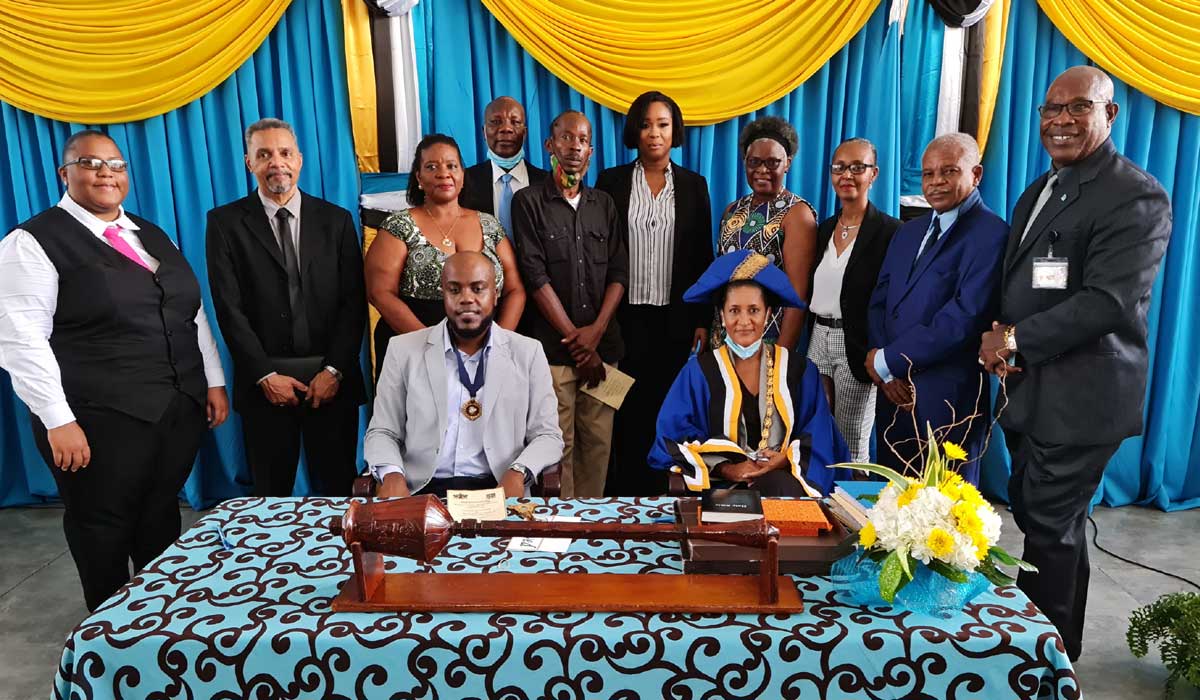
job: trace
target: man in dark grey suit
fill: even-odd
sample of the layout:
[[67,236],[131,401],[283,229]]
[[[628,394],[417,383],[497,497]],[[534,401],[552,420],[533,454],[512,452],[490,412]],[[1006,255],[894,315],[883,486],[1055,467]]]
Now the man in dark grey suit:
[[1117,112],[1111,78],[1095,68],[1077,65],[1055,79],[1039,109],[1041,140],[1052,161],[1052,169],[1033,182],[1020,198],[1013,213],[1002,282],[1001,321],[981,337],[980,364],[1005,379],[1009,406],[999,417],[1014,464],[1008,490],[1015,520],[1025,534],[1025,559],[1038,567],[1039,573],[1021,572],[1017,583],[1057,627],[1072,661],[1080,655],[1089,570],[1085,533],[1087,511],[1107,463],[1124,438],[1141,434],[1148,361],[1147,315],[1152,285],[1172,229],[1169,198],[1156,180],[1116,151],[1109,137]]

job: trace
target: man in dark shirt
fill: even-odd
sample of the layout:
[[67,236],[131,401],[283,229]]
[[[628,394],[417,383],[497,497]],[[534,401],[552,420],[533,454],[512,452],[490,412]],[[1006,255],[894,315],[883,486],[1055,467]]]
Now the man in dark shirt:
[[581,391],[583,385],[594,387],[606,378],[604,363],[615,365],[625,350],[614,316],[628,281],[628,256],[622,222],[608,194],[583,185],[592,152],[590,123],[581,112],[569,111],[560,114],[551,125],[551,135],[544,144],[551,155],[551,176],[543,183],[520,190],[513,198],[513,227],[522,276],[537,308],[531,319],[530,332],[543,343],[559,404],[559,420],[563,435],[562,490],[563,497],[602,497],[608,465],[614,410]]

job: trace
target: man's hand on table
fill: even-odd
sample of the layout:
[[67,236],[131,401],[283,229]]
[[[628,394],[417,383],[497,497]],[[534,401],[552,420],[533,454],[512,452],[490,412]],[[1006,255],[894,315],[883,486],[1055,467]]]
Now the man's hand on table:
[[386,475],[383,481],[377,489],[376,496],[380,498],[389,498],[406,497],[412,495],[403,474],[397,473],[391,473]]

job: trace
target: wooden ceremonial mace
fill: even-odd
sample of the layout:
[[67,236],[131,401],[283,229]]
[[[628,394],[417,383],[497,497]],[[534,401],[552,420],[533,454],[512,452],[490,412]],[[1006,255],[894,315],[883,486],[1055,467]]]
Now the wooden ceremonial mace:
[[[780,602],[778,563],[778,530],[761,518],[741,522],[688,526],[681,523],[645,524],[454,520],[441,500],[429,495],[363,503],[353,501],[341,519],[330,522],[329,531],[345,539],[354,560],[355,576],[334,602],[334,610],[501,610],[524,611],[573,610],[654,610],[750,612],[779,612],[799,609],[799,596],[790,585],[793,600]],[[491,574],[384,574],[382,555],[395,555],[423,562],[433,561],[455,535],[469,537],[547,537],[581,539],[671,541],[701,539],[763,549],[754,602],[745,600],[747,576],[679,574],[530,574],[511,576]],[[730,583],[741,590],[730,600]],[[530,593],[541,593],[540,600],[530,600]],[[654,595],[653,587],[660,586],[661,598]]]

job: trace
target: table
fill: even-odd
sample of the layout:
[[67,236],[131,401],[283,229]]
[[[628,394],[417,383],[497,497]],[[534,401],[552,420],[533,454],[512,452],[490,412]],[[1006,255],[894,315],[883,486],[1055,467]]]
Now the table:
[[[697,698],[1079,698],[1078,683],[1055,629],[1016,587],[992,588],[948,621],[890,608],[863,608],[847,605],[824,577],[795,578],[805,600],[805,613],[794,615],[552,613],[548,614],[334,614],[329,603],[350,573],[350,559],[342,541],[329,534],[326,523],[346,510],[347,499],[239,499],[228,501],[210,512],[71,634],[61,658],[53,695],[60,698],[483,698],[513,700],[528,698]],[[388,570],[637,573],[681,571],[677,544],[574,542],[567,554],[507,552],[503,539],[454,540],[431,566],[394,558]],[[670,517],[671,498],[550,500],[538,511],[598,520],[647,521]]]

